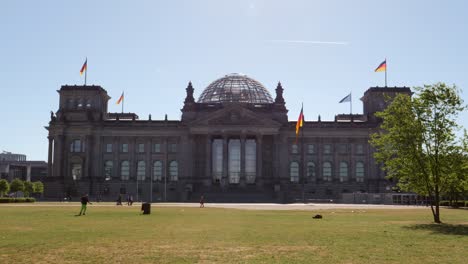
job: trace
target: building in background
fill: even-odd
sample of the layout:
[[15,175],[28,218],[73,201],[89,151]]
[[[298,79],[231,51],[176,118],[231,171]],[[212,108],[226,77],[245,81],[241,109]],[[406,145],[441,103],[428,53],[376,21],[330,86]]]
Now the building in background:
[[[55,198],[86,193],[106,200],[115,200],[119,194],[133,195],[134,199],[148,201],[197,201],[203,194],[208,201],[231,202],[281,202],[331,200],[340,201],[349,193],[371,193],[381,195],[391,193],[392,182],[385,179],[384,174],[373,158],[373,151],[368,142],[370,134],[377,130],[381,120],[373,115],[387,106],[390,99],[400,93],[411,95],[410,88],[373,87],[367,90],[361,99],[363,103],[363,114],[337,115],[333,121],[305,121],[299,138],[296,138],[296,121],[288,121],[288,112],[283,95],[283,86],[277,83],[275,99],[260,82],[244,75],[230,74],[214,81],[205,88],[196,102],[193,96],[194,90],[191,83],[187,85],[181,120],[153,120],[151,115],[143,121],[134,113],[107,113],[109,98],[106,90],[99,86],[62,86],[59,92],[60,99],[58,112],[52,114],[49,125],[48,174],[45,186],[45,197]],[[374,195],[375,202],[385,202]],[[294,113],[292,120],[298,116]]]
[[16,154],[9,152],[3,151],[0,155],[0,179],[5,179],[11,181],[16,178],[20,179],[24,181],[42,181],[46,178],[47,174],[47,163],[44,161],[28,161],[25,154]]

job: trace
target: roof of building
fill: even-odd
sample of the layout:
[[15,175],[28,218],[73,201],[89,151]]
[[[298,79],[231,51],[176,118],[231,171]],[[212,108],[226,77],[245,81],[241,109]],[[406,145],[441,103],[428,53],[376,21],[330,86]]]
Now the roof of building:
[[218,79],[213,82],[203,91],[198,100],[198,103],[224,103],[229,102],[250,103],[254,104],[273,103],[272,97],[266,88],[259,82],[245,75],[234,73]]

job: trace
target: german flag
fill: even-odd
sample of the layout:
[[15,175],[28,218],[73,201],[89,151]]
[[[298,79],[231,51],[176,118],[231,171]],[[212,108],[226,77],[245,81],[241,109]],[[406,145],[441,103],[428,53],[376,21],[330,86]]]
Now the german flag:
[[123,101],[124,97],[124,91],[116,103],[118,105],[119,104]]
[[297,138],[301,127],[303,127],[304,118],[303,111],[303,107],[302,105],[301,110],[298,120],[296,124],[296,138]]
[[86,59],[80,71],[80,75],[82,75],[87,69],[87,59]]
[[386,71],[386,66],[387,68],[386,63],[386,58],[375,70],[375,72],[379,72]]

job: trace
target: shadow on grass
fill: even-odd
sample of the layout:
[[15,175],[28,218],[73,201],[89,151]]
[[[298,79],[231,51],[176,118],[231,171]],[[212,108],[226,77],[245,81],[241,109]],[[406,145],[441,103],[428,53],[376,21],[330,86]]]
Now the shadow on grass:
[[456,235],[468,236],[468,225],[462,225],[442,224],[414,224],[416,225],[405,226],[404,228],[412,230],[424,230],[431,231],[435,234]]

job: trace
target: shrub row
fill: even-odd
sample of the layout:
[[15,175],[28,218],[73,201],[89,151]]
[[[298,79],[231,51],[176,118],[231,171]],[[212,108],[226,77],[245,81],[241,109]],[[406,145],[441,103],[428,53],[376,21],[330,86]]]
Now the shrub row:
[[[452,204],[453,207],[468,207],[468,201],[453,201]],[[439,205],[442,206],[450,206],[450,201],[444,200],[445,201],[440,201]]]
[[34,202],[36,201],[35,198],[14,198],[4,197],[0,197],[0,203],[23,203]]

